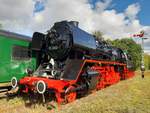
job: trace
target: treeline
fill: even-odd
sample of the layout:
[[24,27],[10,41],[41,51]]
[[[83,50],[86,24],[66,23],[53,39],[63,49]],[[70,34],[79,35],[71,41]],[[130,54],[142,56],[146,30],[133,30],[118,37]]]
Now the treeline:
[[[95,35],[96,39],[100,40],[104,40],[111,45],[122,49],[128,54],[130,55],[134,65],[135,69],[140,69],[141,61],[141,56],[142,50],[141,45],[136,43],[132,38],[124,38],[112,40],[109,39],[105,40],[105,38],[104,38],[102,33],[98,31],[97,31],[93,33]],[[150,69],[150,55],[146,54],[145,53],[144,59],[145,61],[145,65],[146,69]]]
[[144,62],[146,70],[150,70],[150,55],[146,54],[144,56]]
[[109,44],[110,43],[114,46],[120,48],[126,52],[126,53],[130,55],[133,62],[132,62],[136,70],[137,69],[140,67],[141,61],[141,56],[142,50],[140,45],[135,43],[133,40],[134,39],[128,38],[121,38],[123,39],[109,40]]

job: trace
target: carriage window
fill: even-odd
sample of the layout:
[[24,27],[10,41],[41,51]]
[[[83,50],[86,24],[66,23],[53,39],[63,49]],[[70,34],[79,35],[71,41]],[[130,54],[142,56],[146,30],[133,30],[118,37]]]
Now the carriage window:
[[19,46],[13,46],[12,51],[12,59],[15,60],[29,60],[30,58],[30,53],[27,47]]

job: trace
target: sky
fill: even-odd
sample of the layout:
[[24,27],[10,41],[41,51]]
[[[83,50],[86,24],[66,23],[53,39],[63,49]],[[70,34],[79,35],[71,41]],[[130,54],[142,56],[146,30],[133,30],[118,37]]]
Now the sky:
[[[113,39],[127,37],[131,37],[132,34],[140,32],[142,30],[144,30],[146,34],[145,37],[148,37],[149,39],[145,40],[144,49],[145,47],[145,52],[150,54],[150,19],[149,10],[150,12],[150,0],[0,0],[0,24],[2,24],[2,28],[9,31],[30,36],[32,36],[33,32],[37,31],[45,33],[55,22],[64,20],[68,20],[68,21],[72,20],[79,21],[79,27],[90,33],[96,30],[102,31],[105,37]],[[134,40],[138,43],[140,43],[140,39],[136,38]]]

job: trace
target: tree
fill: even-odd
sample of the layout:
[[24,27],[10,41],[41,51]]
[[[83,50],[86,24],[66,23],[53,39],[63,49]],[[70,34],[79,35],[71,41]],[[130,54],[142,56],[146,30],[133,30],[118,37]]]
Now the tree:
[[144,54],[144,59],[145,69],[150,70],[150,55],[146,54]]
[[94,31],[93,34],[96,40],[104,40],[103,33],[100,31]]
[[97,31],[93,32],[94,37],[95,35],[96,40],[100,40],[101,42],[101,40],[105,41],[110,45],[120,48],[125,51],[130,55],[133,62],[134,67],[135,67],[134,69],[140,68],[139,67],[141,63],[141,57],[142,49],[140,45],[135,43],[133,40],[134,39],[129,38],[125,38],[113,40],[107,39],[106,41],[104,37],[103,38],[103,33],[100,31]]
[[148,63],[148,70],[150,70],[150,56],[149,54]]
[[128,53],[131,57],[134,65],[135,67],[136,70],[140,65],[141,63],[141,56],[142,50],[140,45],[135,43],[133,40],[134,39],[128,38],[124,38],[122,39],[117,39],[113,41],[112,40],[112,45],[122,49]]

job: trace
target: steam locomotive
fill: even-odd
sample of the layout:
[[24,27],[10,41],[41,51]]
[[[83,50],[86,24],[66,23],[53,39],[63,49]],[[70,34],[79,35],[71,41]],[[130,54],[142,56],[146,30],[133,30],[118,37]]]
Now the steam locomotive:
[[113,47],[108,44],[102,40],[96,40],[94,36],[82,30],[78,26],[78,22],[73,21],[67,22],[69,21],[62,21],[54,24],[54,25],[51,29],[47,31],[47,34],[36,32],[33,35],[31,46],[31,51],[35,55],[31,56],[36,58],[39,66],[35,72],[28,68],[28,75],[30,76],[25,77],[18,81],[14,78],[11,80],[13,89],[19,86],[20,92],[27,93],[42,95],[44,102],[46,97],[50,97],[48,98],[54,97],[58,103],[66,102],[70,102],[74,101],[77,97],[81,97],[95,90],[99,90],[106,87],[133,76],[135,72],[132,70],[131,59],[129,59],[127,54],[123,52],[120,48]]

